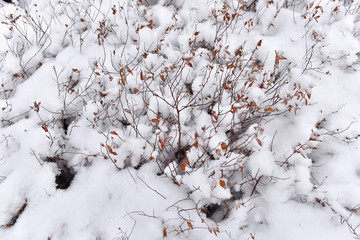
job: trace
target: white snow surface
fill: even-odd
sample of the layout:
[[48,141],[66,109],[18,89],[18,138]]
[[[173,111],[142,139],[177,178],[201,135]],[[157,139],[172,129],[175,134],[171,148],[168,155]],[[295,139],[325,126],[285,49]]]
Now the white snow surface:
[[13,0],[12,4],[0,2],[0,239],[8,240],[167,239],[306,240],[341,240],[360,239],[360,75],[360,0],[198,0],[46,0]]

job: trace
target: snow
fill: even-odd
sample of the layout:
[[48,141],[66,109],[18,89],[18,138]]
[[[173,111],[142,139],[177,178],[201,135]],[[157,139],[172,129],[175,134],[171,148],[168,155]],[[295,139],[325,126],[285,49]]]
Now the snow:
[[251,173],[252,177],[257,175],[261,176],[263,175],[267,176],[271,176],[273,172],[276,167],[273,157],[273,154],[269,151],[258,151],[253,153],[249,159],[247,164]]
[[318,239],[360,239],[360,157],[359,146],[360,121],[359,80],[360,48],[359,1],[307,1],[283,0],[222,1],[204,0],[144,1],[111,0],[105,1],[83,0],[49,1],[16,0],[11,4],[0,2],[0,240],[42,239],[60,240],[85,239],[267,239],[307,240]]

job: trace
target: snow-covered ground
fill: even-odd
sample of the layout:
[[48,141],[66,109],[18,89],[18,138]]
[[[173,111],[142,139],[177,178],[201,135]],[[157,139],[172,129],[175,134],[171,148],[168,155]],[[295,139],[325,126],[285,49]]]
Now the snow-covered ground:
[[360,153],[359,149],[360,119],[360,2],[356,0],[141,0],[17,0],[11,4],[0,2],[0,238],[5,240],[158,239],[315,240],[360,239]]

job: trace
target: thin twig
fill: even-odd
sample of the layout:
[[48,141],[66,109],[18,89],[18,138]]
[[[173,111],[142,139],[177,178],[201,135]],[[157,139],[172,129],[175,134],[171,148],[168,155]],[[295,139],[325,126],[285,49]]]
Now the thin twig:
[[153,188],[148,185],[138,174],[135,175],[150,189],[162,197],[162,198],[167,199],[166,197]]

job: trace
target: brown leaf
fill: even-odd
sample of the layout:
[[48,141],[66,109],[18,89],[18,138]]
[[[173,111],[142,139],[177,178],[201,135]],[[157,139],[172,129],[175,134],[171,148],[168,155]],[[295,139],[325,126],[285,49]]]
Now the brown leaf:
[[39,107],[41,103],[42,102],[37,103],[36,101],[32,104],[34,104],[34,108],[33,106],[34,111],[39,112]]
[[190,163],[188,158],[185,158],[185,162],[189,167],[190,165]]
[[275,68],[279,68],[279,64],[280,60],[286,60],[286,58],[281,55],[279,55],[277,51],[275,51],[276,55],[275,64]]
[[43,130],[46,132],[48,132],[48,129],[46,125],[42,125]]
[[159,140],[161,147],[161,149],[165,148],[165,144],[164,140],[160,138]]
[[221,145],[222,150],[226,150],[228,147],[228,146],[224,141]]
[[127,70],[131,75],[132,73],[131,69],[127,66],[126,67]]
[[187,224],[189,228],[193,229],[193,227],[191,223],[191,222],[188,221]]
[[151,121],[154,123],[158,123],[161,122],[157,119],[152,119]]
[[262,145],[262,143],[260,139],[256,138],[255,138],[257,142],[261,147]]
[[114,131],[109,132],[114,135],[118,135],[117,136],[119,135]]
[[166,228],[163,228],[163,238],[167,238],[167,232]]
[[115,152],[114,152],[112,148],[108,145],[107,144],[107,148],[111,154],[115,155],[119,155]]
[[219,184],[221,184],[219,185],[225,189],[226,189],[226,182],[224,180],[220,180]]
[[188,62],[185,63],[190,67],[193,67],[192,63]]
[[217,155],[221,156],[221,151],[219,149],[215,149],[217,150],[215,151]]
[[126,83],[126,81],[125,83],[126,77],[126,75],[122,74],[121,75],[121,82],[124,87]]
[[185,166],[186,168],[185,164],[181,164],[181,167],[182,171],[185,171]]
[[270,107],[267,107],[263,110],[266,112],[272,111],[272,107],[268,106]]

